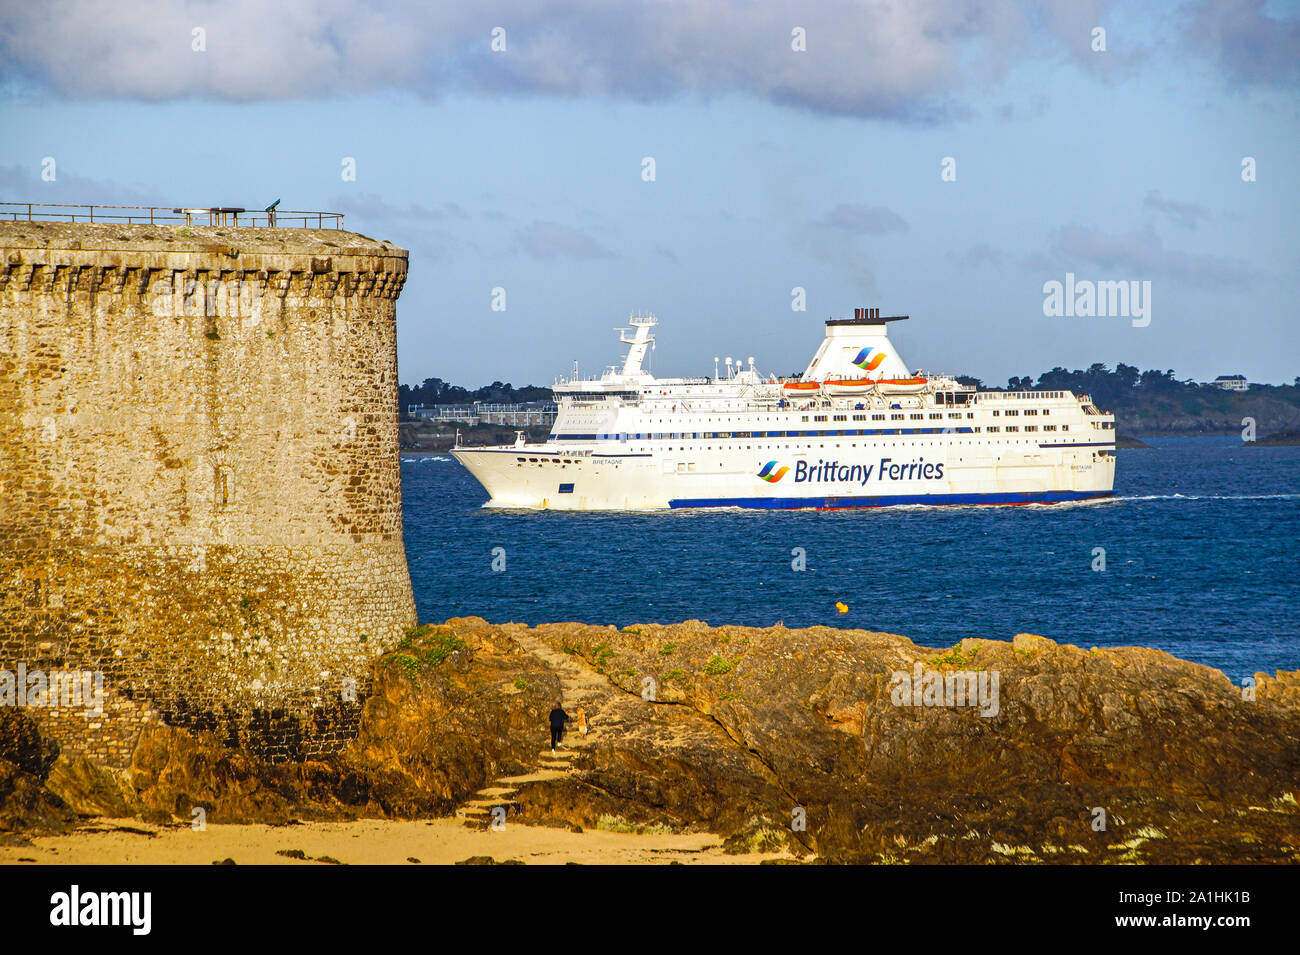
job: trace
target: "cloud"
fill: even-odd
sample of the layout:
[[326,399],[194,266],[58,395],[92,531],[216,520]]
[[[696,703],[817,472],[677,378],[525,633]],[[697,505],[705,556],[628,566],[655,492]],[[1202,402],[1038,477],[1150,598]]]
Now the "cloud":
[[1150,209],[1163,215],[1174,224],[1184,229],[1195,230],[1200,221],[1208,221],[1211,217],[1209,210],[1197,204],[1163,199],[1157,190],[1150,190],[1143,201],[1144,208]]
[[1010,102],[1003,104],[997,111],[999,117],[1004,120],[1009,121],[1021,119],[1037,119],[1044,115],[1048,110],[1050,103],[1047,97],[1042,95],[1033,96],[1027,105],[1018,106],[1014,103]]
[[412,219],[428,221],[443,221],[447,219],[468,219],[466,212],[455,202],[445,202],[438,206],[426,206],[411,202],[398,206],[392,205],[375,193],[363,192],[352,196],[336,196],[332,201],[333,209],[351,215],[366,216],[382,219]]
[[997,267],[1003,264],[1005,257],[1001,251],[985,243],[976,243],[967,249],[965,253],[948,252],[949,260],[957,264],[972,268],[977,268],[988,266]]
[[602,246],[582,231],[550,222],[535,221],[515,233],[516,246],[539,260],[552,260],[558,258],[568,258],[578,260],[604,259],[615,258],[615,254]]
[[61,165],[56,157],[41,157],[54,159],[53,173],[56,178],[51,182],[42,178],[43,164],[0,166],[0,201],[15,201],[58,204],[93,203],[97,205],[152,206],[171,208],[166,198],[153,190],[78,175],[66,165]]
[[386,238],[422,257],[434,261],[445,260],[456,248],[473,249],[473,243],[465,238],[465,231],[459,228],[455,234],[438,225],[449,220],[468,220],[468,214],[455,202],[445,202],[436,206],[427,206],[412,202],[394,206],[376,193],[360,192],[353,194],[334,196],[330,201],[330,210],[344,213],[348,230]]
[[886,207],[868,207],[861,204],[841,203],[828,212],[818,224],[821,228],[834,229],[857,235],[869,234],[876,235],[892,232],[907,232],[909,227],[904,219],[896,213]]
[[[0,84],[8,93],[45,92],[76,98],[163,101],[196,97],[238,102],[323,98],[397,89],[432,98],[451,94],[613,98],[651,103],[687,93],[708,97],[740,94],[817,113],[931,123],[970,114],[965,96],[982,90],[1025,61],[1068,62],[1106,82],[1131,74],[1150,57],[1142,37],[1173,35],[1167,51],[1179,65],[1190,59],[1211,63],[1229,86],[1288,85],[1300,77],[1300,19],[1268,15],[1263,0],[1202,0],[1167,11],[1119,7],[1108,0],[825,0],[819,2],[730,0],[486,0],[471,4],[321,0],[282,0],[270,16],[264,0],[138,0],[114,5],[104,0],[0,3]],[[1092,29],[1109,25],[1106,53],[1092,51]],[[792,30],[805,30],[806,50],[792,49]],[[492,50],[492,32],[505,29],[505,51]]]
[[1265,14],[1263,0],[1203,0],[1186,8],[1181,40],[1188,49],[1212,59],[1231,85],[1241,88],[1252,85],[1290,86],[1300,79],[1300,18],[1280,19]]
[[[368,0],[284,0],[270,16],[263,0],[142,0],[112,5],[99,0],[66,0],[60,3],[9,3],[0,8],[0,82],[12,89],[45,90],[72,97],[156,100],[203,97],[236,102],[333,96],[395,88],[431,97],[462,91],[485,95],[606,96],[648,103],[688,92],[711,97],[739,93],[821,113],[931,122],[966,112],[955,100],[966,87],[996,79],[1026,57],[1074,51],[1081,22],[1091,26],[1099,0],[1089,0],[1083,13],[1069,13],[1075,0],[1021,5],[991,0],[823,0],[815,5],[788,0],[757,4],[743,0],[487,0],[474,4],[373,3]],[[492,51],[492,30],[505,29],[505,51]],[[805,30],[806,51],[791,48],[794,29]]]
[[1255,277],[1255,272],[1246,263],[1211,255],[1194,254],[1166,248],[1153,228],[1149,227],[1141,231],[1112,235],[1074,224],[1058,229],[1049,245],[1048,254],[1036,253],[1026,260],[1026,265],[1039,272],[1056,268],[1079,272],[1089,266],[1108,271],[1101,279],[1143,279],[1166,278],[1188,285],[1204,287],[1242,286]]

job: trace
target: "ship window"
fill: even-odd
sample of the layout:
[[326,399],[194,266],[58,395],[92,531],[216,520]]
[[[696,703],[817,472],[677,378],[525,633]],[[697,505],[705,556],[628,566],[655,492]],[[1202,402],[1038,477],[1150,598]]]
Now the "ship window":
[[1036,426],[1025,426],[1025,432],[1036,432],[1039,428]]
[[560,483],[558,493],[564,494],[567,493],[573,493],[574,485],[573,483]]
[[871,420],[876,421],[881,421],[885,420],[885,414],[874,414],[871,416]]
[[1050,409],[1042,409],[1042,414],[1045,415],[1049,415],[1050,413]]
[[522,462],[526,460],[524,457],[517,457],[517,461]]
[[1006,411],[1006,416],[1019,416],[1019,410],[1010,409]]
[[942,419],[943,417],[942,413],[931,413],[928,418],[932,420],[935,419]]
[[1018,432],[1019,430],[1018,426],[1007,426],[1006,431],[1009,432]]
[[990,433],[996,433],[1000,431],[1000,428],[997,426],[991,426],[986,429]]
[[902,420],[905,416],[901,414],[891,414],[890,416],[891,420]]
[[997,410],[993,410],[992,413],[993,416],[999,416],[1000,412]]
[[975,418],[974,413],[968,412],[967,411],[966,416],[968,419],[972,419]]
[[1068,431],[1069,429],[1069,425],[1063,425],[1061,428],[1062,431]]

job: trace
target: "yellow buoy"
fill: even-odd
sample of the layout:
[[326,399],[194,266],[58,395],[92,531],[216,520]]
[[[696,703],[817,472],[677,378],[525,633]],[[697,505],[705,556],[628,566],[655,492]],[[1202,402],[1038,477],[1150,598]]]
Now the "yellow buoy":
[[838,600],[835,605],[838,613],[843,614],[848,612],[849,608],[846,604]]

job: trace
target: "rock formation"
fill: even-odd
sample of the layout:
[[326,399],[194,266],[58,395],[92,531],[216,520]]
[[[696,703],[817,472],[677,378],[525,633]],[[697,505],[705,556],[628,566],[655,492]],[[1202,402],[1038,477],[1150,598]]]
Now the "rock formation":
[[[129,770],[116,779],[59,756],[42,787],[40,747],[25,734],[26,769],[0,750],[0,789],[16,807],[0,812],[0,827],[38,831],[67,825],[71,809],[90,816],[108,808],[186,824],[194,806],[204,806],[209,822],[446,815],[505,778],[527,779],[547,749],[546,713],[557,695],[585,707],[593,729],[586,739],[571,733],[569,769],[517,784],[503,801],[515,821],[532,824],[709,830],[738,850],[783,848],[805,858],[836,862],[1300,862],[1300,673],[1259,674],[1253,700],[1217,671],[1145,648],[1081,649],[1026,634],[1006,641],[968,640],[948,649],[921,648],[902,636],[851,630],[713,627],[696,622],[616,628],[563,623],[530,627],[460,618],[418,630],[377,663],[358,738],[340,754],[297,764],[269,764],[206,734],[159,726],[143,735]],[[954,701],[945,686],[996,687],[996,697]],[[922,679],[906,695],[899,674]]]

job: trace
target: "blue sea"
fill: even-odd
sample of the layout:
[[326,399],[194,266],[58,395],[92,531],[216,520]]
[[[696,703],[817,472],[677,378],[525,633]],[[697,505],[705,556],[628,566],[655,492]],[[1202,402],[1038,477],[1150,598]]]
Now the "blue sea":
[[[1229,438],[1148,439],[1152,449],[1119,450],[1115,499],[1099,504],[1009,507],[913,507],[831,512],[715,510],[598,514],[488,510],[484,490],[450,455],[402,455],[406,548],[421,622],[474,614],[495,622],[575,621],[618,625],[698,619],[714,624],[854,627],[903,634],[922,645],[947,647],[966,637],[1006,639],[1025,631],[1084,647],[1144,645],[1223,670],[1235,682],[1258,671],[1300,668],[1300,447],[1260,448]],[[504,547],[505,571],[492,571],[493,550]],[[792,569],[795,548],[804,550],[806,571]]]

